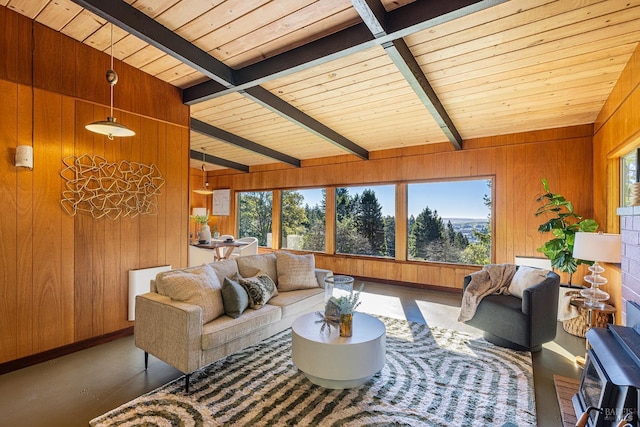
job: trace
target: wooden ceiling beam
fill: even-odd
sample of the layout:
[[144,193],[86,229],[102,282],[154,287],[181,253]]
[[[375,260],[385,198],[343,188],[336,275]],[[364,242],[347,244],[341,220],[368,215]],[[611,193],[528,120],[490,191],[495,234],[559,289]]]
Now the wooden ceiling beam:
[[114,24],[126,31],[204,74],[220,85],[214,86],[218,89],[234,86],[234,71],[229,67],[209,54],[127,3],[121,0],[71,0],[76,4]]
[[[383,48],[434,119],[456,150],[462,149],[462,139],[453,122],[406,43],[404,39],[400,38],[382,44]],[[379,0],[351,0],[354,7],[375,38],[381,38],[387,36],[387,15],[382,4]]]
[[301,161],[298,159],[241,137],[209,124],[193,118],[191,118],[190,123],[191,130],[206,136],[211,137],[256,153],[291,165],[297,167],[301,167]]
[[[196,90],[218,91],[231,88],[236,92],[240,91],[235,84],[235,71],[221,62],[122,0],[71,0],[82,7],[127,31],[166,53],[201,72],[212,79]],[[368,159],[368,152],[346,138],[263,89],[257,86],[253,88],[255,95],[247,95],[264,106],[310,131],[360,157]],[[243,144],[247,149],[299,167],[299,160],[276,151],[247,140],[242,140],[237,136],[230,134],[225,136],[236,142],[226,141],[237,144]],[[219,134],[224,131],[218,129]]]
[[[380,12],[368,16],[366,21],[302,46],[242,68],[235,71],[235,88],[214,88],[204,82],[183,90],[183,102],[189,105],[256,86],[265,82],[335,60],[403,37],[502,3],[508,0],[421,0],[403,6],[384,14],[383,28],[387,26],[386,35],[375,38],[366,23],[372,23],[371,17],[376,17]],[[365,3],[369,0],[358,0],[358,3]]]
[[[249,166],[211,155],[204,153],[199,152],[194,150],[190,150],[190,159],[198,160],[224,167],[230,168],[236,170],[249,173]],[[203,154],[205,155],[203,159]]]
[[365,160],[369,159],[369,152],[365,149],[294,107],[260,86],[255,86],[242,92],[246,97],[280,115],[286,119],[298,125],[333,144]]
[[383,45],[387,54],[392,60],[400,72],[429,112],[455,149],[462,150],[462,138],[449,115],[436,94],[415,58],[411,53],[409,48],[402,38]]

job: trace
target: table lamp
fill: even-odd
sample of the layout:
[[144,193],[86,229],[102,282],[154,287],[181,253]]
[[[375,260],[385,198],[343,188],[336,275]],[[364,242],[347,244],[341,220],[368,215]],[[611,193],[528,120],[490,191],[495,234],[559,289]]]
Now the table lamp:
[[621,260],[621,236],[617,234],[578,232],[575,235],[573,254],[573,258],[589,261],[594,261],[593,265],[589,267],[591,274],[584,277],[585,282],[590,283],[591,287],[586,289],[581,290],[581,295],[586,298],[585,304],[591,307],[598,308],[604,308],[604,301],[609,300],[609,294],[598,288],[609,281],[601,275],[605,270],[598,262],[619,263]]

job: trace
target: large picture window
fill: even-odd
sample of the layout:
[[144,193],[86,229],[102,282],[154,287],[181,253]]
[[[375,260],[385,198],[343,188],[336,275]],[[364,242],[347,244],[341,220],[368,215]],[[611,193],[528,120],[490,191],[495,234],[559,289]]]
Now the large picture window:
[[492,181],[484,179],[408,184],[408,259],[412,260],[483,265],[491,262],[491,191]]
[[281,227],[282,231],[281,248],[311,251],[325,251],[325,225],[326,203],[326,191],[322,189],[305,189],[303,190],[282,190],[282,210]]
[[345,187],[336,189],[336,252],[343,254],[366,255],[384,257],[395,257],[395,185],[382,185],[380,186],[358,187]]
[[256,237],[260,246],[271,246],[272,220],[272,191],[260,191],[258,192],[243,192],[238,194],[238,237]]

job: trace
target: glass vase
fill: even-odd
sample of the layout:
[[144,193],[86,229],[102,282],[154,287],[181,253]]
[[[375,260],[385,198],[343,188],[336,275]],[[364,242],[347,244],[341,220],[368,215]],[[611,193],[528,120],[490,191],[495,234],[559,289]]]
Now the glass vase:
[[341,314],[340,317],[340,336],[343,337],[351,337],[352,335],[353,313],[348,313],[350,314]]

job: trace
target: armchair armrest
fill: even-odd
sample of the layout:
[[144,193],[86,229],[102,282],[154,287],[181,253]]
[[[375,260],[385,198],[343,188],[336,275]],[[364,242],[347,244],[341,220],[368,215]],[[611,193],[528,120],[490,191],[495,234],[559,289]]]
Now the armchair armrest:
[[[560,276],[554,272],[549,272],[544,281],[528,288],[523,291],[522,306],[523,313],[529,316],[531,326],[535,325],[532,329],[532,340],[535,342],[543,342],[548,338],[553,339],[555,335],[558,308],[559,288]],[[541,334],[541,336],[534,336],[537,334]]]
[[184,373],[189,373],[200,367],[200,361],[202,333],[202,310],[199,306],[171,300],[171,298],[152,292],[136,296],[134,336],[136,346],[175,367]]

